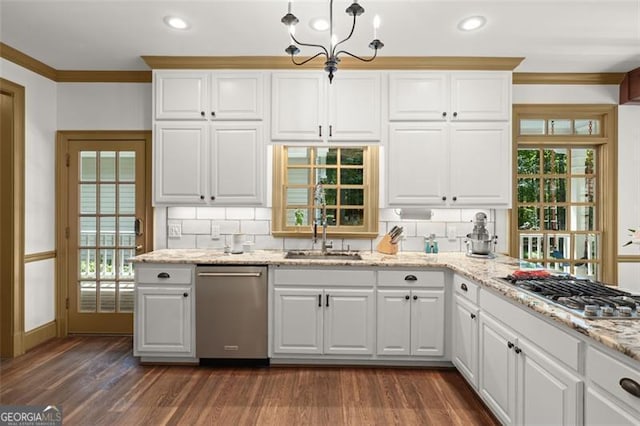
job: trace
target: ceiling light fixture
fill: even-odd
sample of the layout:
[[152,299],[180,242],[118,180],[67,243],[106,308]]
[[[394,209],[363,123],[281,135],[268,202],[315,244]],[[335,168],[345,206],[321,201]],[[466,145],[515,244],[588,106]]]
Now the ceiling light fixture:
[[183,19],[179,17],[173,16],[166,16],[164,19],[165,24],[174,29],[183,30],[188,28],[189,26],[187,22]]
[[471,31],[479,29],[486,24],[486,17],[477,15],[479,16],[474,16],[468,17],[464,19],[459,22],[458,27],[461,31]]
[[[338,70],[338,65],[340,61],[339,56],[344,54],[365,62],[371,62],[376,58],[378,50],[385,46],[377,37],[377,31],[380,25],[380,18],[376,15],[373,21],[373,28],[374,37],[373,41],[369,43],[369,47],[375,50],[372,57],[368,58],[363,58],[344,50],[337,50],[338,46],[350,39],[354,33],[356,22],[356,18],[364,13],[364,9],[358,4],[358,0],[353,0],[353,2],[345,11],[349,16],[353,16],[353,23],[348,36],[340,41],[338,39],[333,30],[333,0],[329,1],[329,18],[330,44],[328,48],[322,45],[316,44],[305,43],[298,41],[295,37],[295,26],[299,21],[297,17],[291,13],[292,5],[292,1],[288,1],[288,13],[280,20],[284,25],[288,27],[291,41],[290,45],[284,51],[291,56],[292,62],[296,65],[303,65],[321,55],[325,56],[324,70],[328,72],[329,81],[332,82],[334,75]],[[321,51],[301,62],[296,62],[294,56],[301,51],[295,44],[303,46],[316,47],[321,49]]]

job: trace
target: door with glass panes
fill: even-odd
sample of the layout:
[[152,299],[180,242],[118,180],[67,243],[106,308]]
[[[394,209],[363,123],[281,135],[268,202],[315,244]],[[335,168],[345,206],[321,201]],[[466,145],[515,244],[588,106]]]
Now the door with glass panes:
[[70,140],[68,147],[68,246],[69,250],[68,277],[68,333],[132,333],[134,297],[134,266],[130,259],[145,251],[146,232],[145,213],[146,206],[145,140]]

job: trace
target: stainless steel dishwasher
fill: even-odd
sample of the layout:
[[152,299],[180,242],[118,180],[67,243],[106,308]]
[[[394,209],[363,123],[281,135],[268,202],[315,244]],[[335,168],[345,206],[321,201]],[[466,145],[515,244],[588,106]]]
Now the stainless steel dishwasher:
[[196,356],[202,359],[212,358],[225,359],[245,359],[264,360],[268,359],[267,298],[267,268],[263,266],[197,266],[196,271]]

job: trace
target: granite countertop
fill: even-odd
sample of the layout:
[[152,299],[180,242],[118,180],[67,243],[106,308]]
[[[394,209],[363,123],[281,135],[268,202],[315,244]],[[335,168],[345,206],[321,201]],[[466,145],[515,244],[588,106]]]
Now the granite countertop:
[[135,257],[133,262],[142,263],[213,264],[289,265],[294,266],[349,266],[400,267],[417,268],[421,267],[440,268],[448,268],[477,282],[483,287],[490,289],[543,315],[576,330],[585,335],[640,362],[640,320],[606,320],[602,319],[592,320],[578,317],[547,303],[542,299],[525,293],[496,279],[507,275],[520,268],[517,259],[499,255],[494,259],[481,259],[468,257],[461,253],[450,253],[428,254],[417,252],[402,252],[396,255],[387,255],[375,252],[360,252],[363,260],[337,259],[318,260],[302,259],[285,259],[283,251],[260,250],[242,254],[228,254],[218,250],[186,249],[166,249],[151,252]]

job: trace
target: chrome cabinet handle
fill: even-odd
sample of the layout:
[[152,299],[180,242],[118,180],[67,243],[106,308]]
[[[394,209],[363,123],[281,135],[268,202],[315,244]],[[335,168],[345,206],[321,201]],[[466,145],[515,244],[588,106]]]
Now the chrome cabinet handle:
[[640,384],[634,380],[629,378],[624,378],[620,379],[619,383],[620,385],[625,391],[638,398],[640,398]]

